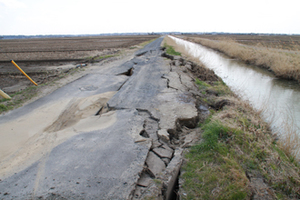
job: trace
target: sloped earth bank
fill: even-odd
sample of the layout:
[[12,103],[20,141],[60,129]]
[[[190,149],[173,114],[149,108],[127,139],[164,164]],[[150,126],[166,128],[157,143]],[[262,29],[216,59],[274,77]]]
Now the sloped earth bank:
[[[187,150],[185,156],[187,159],[182,169],[179,181],[180,183],[180,194],[183,199],[294,199],[299,199],[299,163],[286,149],[282,148],[282,144],[271,131],[270,125],[263,121],[259,112],[253,109],[249,103],[240,99],[221,81],[213,74],[202,76],[209,71],[189,64],[178,65],[195,74],[199,80],[195,80],[199,87],[200,94],[195,94],[200,103],[210,108],[211,114],[207,120],[199,123],[201,138],[200,143]],[[174,43],[174,50],[178,46]],[[165,40],[169,46],[169,41]],[[199,64],[203,65],[199,60]]]
[[34,102],[0,117],[0,199],[140,199],[151,197],[158,199],[169,199],[174,197],[174,190],[182,161],[182,154],[183,148],[187,147],[197,138],[196,129],[198,121],[204,119],[209,110],[199,102],[196,97],[200,95],[190,70],[195,70],[196,65],[185,61],[179,57],[170,57],[172,61],[162,57],[163,51],[160,47],[163,38],[159,38],[135,54],[133,58],[120,65],[103,65],[96,70],[73,82]]

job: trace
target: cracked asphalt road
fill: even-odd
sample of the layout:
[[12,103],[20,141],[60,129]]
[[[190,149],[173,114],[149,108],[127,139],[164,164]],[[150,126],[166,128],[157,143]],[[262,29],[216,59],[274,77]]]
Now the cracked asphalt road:
[[[193,80],[188,76],[180,75],[175,71],[170,70],[168,63],[161,57],[162,51],[159,46],[164,38],[159,38],[138,51],[132,59],[120,65],[102,68],[75,81],[57,90],[51,94],[21,108],[0,117],[0,147],[0,199],[7,199],[132,199],[136,190],[137,183],[144,169],[146,160],[151,148],[159,147],[166,144],[157,135],[158,130],[172,133],[176,128],[176,119],[194,119],[198,115],[194,100],[186,93],[187,87],[191,90]],[[12,142],[5,143],[5,139],[13,137]],[[162,169],[168,166],[168,159]]]

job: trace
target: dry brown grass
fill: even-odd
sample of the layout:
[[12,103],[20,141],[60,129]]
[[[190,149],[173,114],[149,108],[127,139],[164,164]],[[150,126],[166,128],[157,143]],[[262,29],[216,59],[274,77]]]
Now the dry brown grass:
[[[284,114],[285,118],[280,127],[277,127],[276,130],[277,131],[273,130],[272,134],[276,137],[277,143],[281,150],[283,150],[285,154],[291,157],[291,158],[295,158],[299,163],[300,159],[300,137],[299,132],[300,134],[300,129],[295,123],[293,119],[291,110],[286,114]],[[274,114],[270,113],[268,115],[268,120],[267,120],[269,124],[274,124],[274,121],[276,121],[276,118],[274,112],[272,113]],[[261,116],[265,113],[267,106],[263,104],[259,110],[256,112]]]
[[273,71],[276,76],[287,79],[292,79],[296,80],[300,83],[300,52],[267,48],[259,44],[255,46],[242,45],[229,38],[217,40],[212,40],[200,38],[185,38],[193,42],[199,43],[204,46],[217,50],[224,53],[230,57],[239,59],[248,63],[263,67]]
[[256,46],[263,46],[268,48],[272,48],[288,50],[295,51],[300,51],[300,35],[257,35],[239,34],[235,35],[233,34],[221,35],[223,36],[217,35],[212,35],[208,34],[206,35],[193,35],[190,37],[200,38],[204,38],[214,40],[220,40],[220,38],[232,39],[233,40],[241,44]]
[[[250,104],[233,96],[226,96],[219,99],[226,98],[232,103],[219,112],[214,114],[211,119],[213,121],[218,121],[227,126],[243,132],[242,143],[239,143],[237,139],[231,144],[236,156],[236,160],[243,168],[248,173],[261,174],[264,178],[264,180],[273,191],[273,195],[277,197],[277,198],[290,199],[298,198],[300,193],[298,189],[300,181],[299,172],[299,167],[295,156],[299,153],[300,145],[300,139],[295,130],[293,130],[288,125],[286,129],[288,137],[283,138],[276,142],[274,139],[274,135],[272,135],[268,124],[261,119],[261,114],[252,108]],[[256,168],[248,164],[251,160],[255,163],[257,163]],[[248,144],[252,148],[245,148]]]
[[279,144],[281,148],[287,155],[291,155],[297,159],[298,160],[300,160],[300,137],[299,132],[300,134],[300,128],[294,125],[294,124],[293,120],[287,119],[283,126],[283,132],[282,136],[280,136]]

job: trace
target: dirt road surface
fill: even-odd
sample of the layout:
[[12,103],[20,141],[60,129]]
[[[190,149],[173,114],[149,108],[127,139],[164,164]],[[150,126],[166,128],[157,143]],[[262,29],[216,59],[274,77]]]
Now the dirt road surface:
[[[160,47],[163,38],[159,38],[137,52],[129,59],[121,64],[117,62],[109,65],[104,65],[79,79],[34,102],[0,117],[0,199],[141,199],[148,195],[163,198],[169,198],[172,189],[182,161],[181,155],[182,150],[178,141],[178,130],[183,124],[186,128],[195,128],[199,114],[196,105],[196,101],[188,91],[196,90],[193,79],[187,74],[169,65],[169,61],[160,56],[163,52]],[[165,180],[163,190],[153,179]]]

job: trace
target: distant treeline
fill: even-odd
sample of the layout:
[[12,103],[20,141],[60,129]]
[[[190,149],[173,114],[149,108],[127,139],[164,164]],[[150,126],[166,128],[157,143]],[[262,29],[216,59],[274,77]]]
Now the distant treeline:
[[179,34],[184,35],[300,35],[298,34],[292,34],[276,33],[236,33],[220,32],[196,32],[198,33],[190,32],[183,32]]
[[259,33],[236,33],[216,32],[152,32],[150,33],[115,33],[95,34],[86,34],[70,35],[72,34],[64,35],[15,35],[0,35],[0,39],[21,39],[40,38],[53,38],[72,37],[77,37],[96,36],[124,36],[129,35],[127,36],[134,35],[171,35],[169,34],[178,35],[298,35],[296,34],[279,34]]

